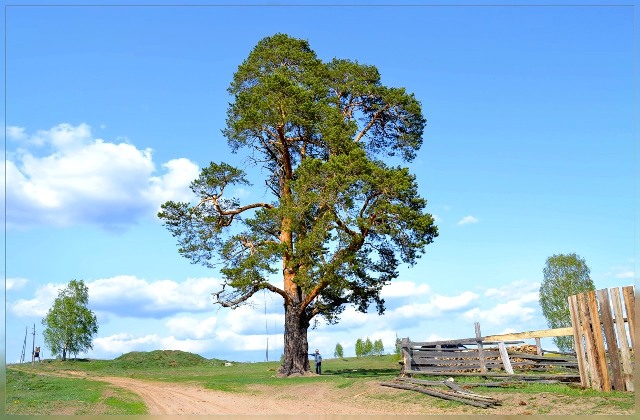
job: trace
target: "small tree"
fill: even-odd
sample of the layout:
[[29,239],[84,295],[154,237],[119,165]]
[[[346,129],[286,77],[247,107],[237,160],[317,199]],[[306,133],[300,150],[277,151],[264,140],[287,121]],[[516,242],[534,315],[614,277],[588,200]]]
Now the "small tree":
[[334,357],[339,358],[343,358],[343,346],[339,343],[337,343],[335,347],[334,356]]
[[364,343],[363,354],[366,356],[372,355],[373,351],[373,344],[369,337],[367,337]]
[[377,355],[377,356],[381,356],[384,352],[384,347],[383,343],[381,339],[377,339],[373,344],[373,353]]
[[394,353],[399,356],[401,355],[401,339],[396,335],[395,346]]
[[[569,296],[596,289],[590,275],[590,270],[584,260],[574,253],[566,255],[562,254],[554,255],[547,259],[545,268],[543,270],[544,278],[539,291],[539,301],[544,315],[550,328],[571,327],[571,319],[567,300]],[[567,351],[573,349],[573,340],[571,336],[554,337],[553,341],[560,351]]]
[[88,300],[88,289],[82,280],[73,279],[65,289],[59,290],[58,296],[42,322],[45,328],[43,332],[44,339],[53,354],[62,354],[62,361],[66,360],[67,354],[75,354],[92,349],[92,338],[98,331],[97,319],[94,313],[87,308]]
[[360,338],[358,338],[355,344],[355,351],[356,357],[362,357],[364,354],[364,343],[362,339]]

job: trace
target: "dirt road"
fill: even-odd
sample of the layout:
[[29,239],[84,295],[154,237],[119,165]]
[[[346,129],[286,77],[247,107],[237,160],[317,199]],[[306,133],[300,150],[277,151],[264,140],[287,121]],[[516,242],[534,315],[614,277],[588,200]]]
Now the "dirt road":
[[[565,415],[591,413],[608,414],[628,414],[634,411],[610,407],[600,409],[606,397],[574,398],[546,393],[528,394],[515,392],[495,393],[490,395],[502,401],[502,406],[486,409],[468,406],[448,407],[444,410],[440,405],[441,400],[421,395],[413,395],[409,392],[380,386],[378,381],[359,382],[347,388],[338,388],[328,384],[268,386],[256,385],[242,393],[215,391],[193,383],[171,383],[119,377],[93,376],[81,371],[65,371],[64,374],[49,372],[32,372],[47,375],[82,377],[93,380],[103,381],[139,394],[151,415],[271,415],[275,417],[283,415],[368,415],[389,416],[427,414],[475,414],[498,415],[539,414],[556,414]],[[398,393],[406,393],[408,397],[398,398]]]

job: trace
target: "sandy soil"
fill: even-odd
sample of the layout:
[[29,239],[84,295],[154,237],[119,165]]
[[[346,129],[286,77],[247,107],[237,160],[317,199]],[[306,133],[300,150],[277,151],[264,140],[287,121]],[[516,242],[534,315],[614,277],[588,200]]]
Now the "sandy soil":
[[378,381],[361,382],[343,389],[338,389],[329,384],[270,386],[254,386],[248,392],[236,393],[209,390],[197,384],[159,382],[119,377],[88,376],[85,372],[66,371],[68,375],[102,381],[127,389],[141,396],[151,415],[343,415],[386,415],[447,414],[485,414],[489,415],[554,414],[566,415],[590,413],[613,414],[630,414],[634,411],[621,410],[604,404],[604,398],[586,398],[582,400],[551,394],[528,394],[515,392],[491,393],[491,397],[498,398],[503,403],[499,406],[486,409],[467,406],[441,408],[439,399],[412,392],[380,386]]

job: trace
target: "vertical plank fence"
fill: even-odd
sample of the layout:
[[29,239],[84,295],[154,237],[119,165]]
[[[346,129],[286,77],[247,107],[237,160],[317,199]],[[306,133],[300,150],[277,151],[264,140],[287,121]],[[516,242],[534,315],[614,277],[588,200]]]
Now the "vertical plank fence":
[[633,286],[622,287],[622,302],[619,288],[603,289],[570,296],[568,300],[572,323],[573,334],[581,382],[582,386],[604,391],[634,391],[633,373],[635,342],[634,332],[635,300]]

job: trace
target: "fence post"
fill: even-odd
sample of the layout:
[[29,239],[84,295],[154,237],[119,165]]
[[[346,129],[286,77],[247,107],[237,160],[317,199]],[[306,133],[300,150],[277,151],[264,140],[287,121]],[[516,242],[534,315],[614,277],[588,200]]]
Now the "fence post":
[[541,341],[540,337],[535,337],[536,349],[536,353],[538,356],[542,356],[543,354],[541,345]]
[[500,354],[503,364],[505,370],[508,374],[513,375],[514,373],[513,369],[511,365],[510,361],[504,342],[499,342],[498,345]]
[[401,351],[403,362],[403,373],[407,374],[406,373],[406,371],[408,371],[412,370],[412,358],[409,349],[410,342],[408,336],[407,338],[403,338],[401,341]]
[[480,326],[479,322],[475,322],[475,333],[477,341],[477,345],[479,354],[479,360],[481,373],[487,373],[486,363],[485,359],[485,355],[483,349],[482,338],[480,330]]

